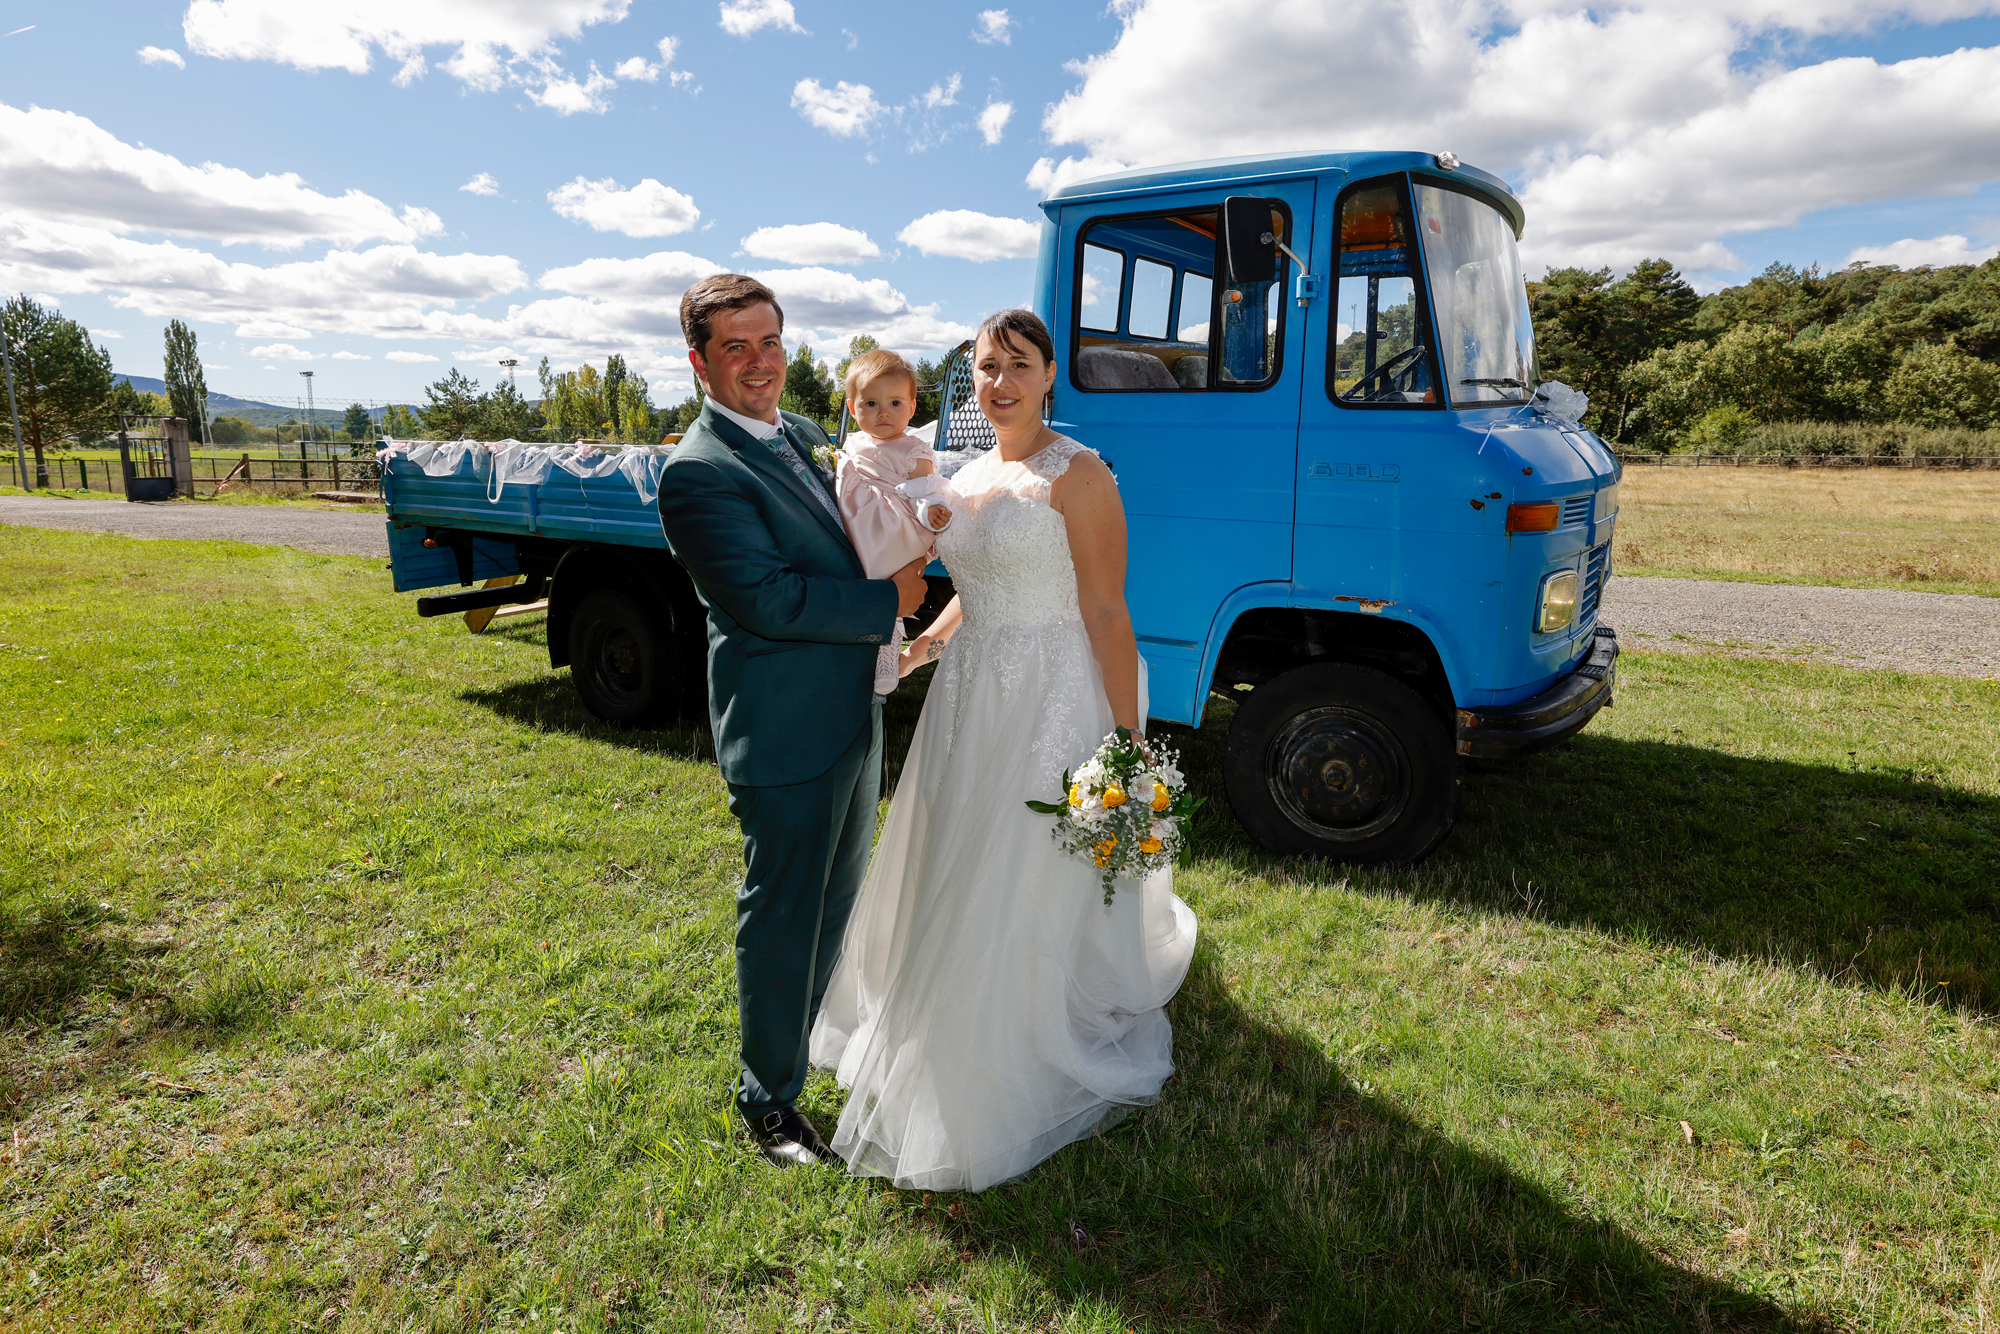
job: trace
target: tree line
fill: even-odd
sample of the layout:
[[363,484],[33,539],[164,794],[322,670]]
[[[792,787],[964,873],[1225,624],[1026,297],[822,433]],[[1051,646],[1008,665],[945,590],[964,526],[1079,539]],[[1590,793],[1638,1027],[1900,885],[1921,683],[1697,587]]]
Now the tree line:
[[1774,264],[1748,282],[1702,298],[1666,260],[1654,259],[1615,279],[1610,269],[1556,268],[1528,288],[1542,378],[1560,380],[1591,396],[1586,423],[1608,440],[1649,450],[1736,451],[1754,439],[1816,441],[1836,446],[1842,438],[1893,441],[1914,432],[1947,433],[2000,429],[2000,258],[1978,265],[1912,268],[1863,264],[1832,272]]

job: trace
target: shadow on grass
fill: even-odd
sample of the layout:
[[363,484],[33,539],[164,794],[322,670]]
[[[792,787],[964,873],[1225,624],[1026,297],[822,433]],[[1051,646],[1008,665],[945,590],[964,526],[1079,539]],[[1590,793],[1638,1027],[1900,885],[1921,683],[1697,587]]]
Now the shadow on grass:
[[1833,977],[1959,1003],[1990,1013],[2000,1009],[2000,799],[1937,782],[1925,774],[1874,767],[1837,767],[1729,755],[1712,749],[1583,733],[1553,750],[1506,766],[1468,769],[1458,825],[1431,860],[1414,870],[1356,872],[1275,858],[1253,844],[1229,816],[1220,776],[1227,708],[1218,708],[1199,733],[1174,728],[1193,787],[1212,796],[1198,830],[1197,853],[1251,866],[1284,866],[1288,878],[1339,880],[1490,911],[1521,914],[1736,955],[1806,965]]
[[976,1195],[925,1196],[923,1222],[959,1247],[1028,1262],[1069,1302],[1110,1307],[1101,1323],[1242,1329],[1811,1330],[1760,1297],[1673,1265],[1608,1221],[1576,1216],[1557,1198],[1489,1156],[1423,1127],[1344,1073],[1310,1038],[1271,1025],[1234,1001],[1205,948],[1172,1009],[1178,1074],[1161,1102],[1095,1140],[1067,1149],[1014,1185]]
[[74,998],[95,987],[122,988],[137,952],[123,936],[106,928],[118,919],[94,902],[84,899],[58,900],[35,894],[0,896],[0,1026],[22,1021],[49,1022],[61,1016]]

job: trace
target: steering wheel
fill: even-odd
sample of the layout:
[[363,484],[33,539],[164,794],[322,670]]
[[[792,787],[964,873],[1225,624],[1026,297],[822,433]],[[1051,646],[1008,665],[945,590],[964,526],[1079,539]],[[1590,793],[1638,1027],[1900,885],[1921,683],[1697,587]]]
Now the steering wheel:
[[1406,362],[1412,362],[1427,351],[1427,346],[1418,343],[1392,357],[1361,378],[1341,397],[1348,398],[1359,398],[1370,383],[1378,379],[1385,379]]

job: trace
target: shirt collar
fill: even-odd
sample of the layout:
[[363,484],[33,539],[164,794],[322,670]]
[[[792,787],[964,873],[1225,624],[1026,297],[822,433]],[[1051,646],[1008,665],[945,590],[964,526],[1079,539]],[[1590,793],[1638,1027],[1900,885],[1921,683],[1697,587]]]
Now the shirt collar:
[[713,410],[741,428],[755,439],[768,440],[776,438],[783,434],[781,424],[766,422],[732,411],[711,397],[706,401]]

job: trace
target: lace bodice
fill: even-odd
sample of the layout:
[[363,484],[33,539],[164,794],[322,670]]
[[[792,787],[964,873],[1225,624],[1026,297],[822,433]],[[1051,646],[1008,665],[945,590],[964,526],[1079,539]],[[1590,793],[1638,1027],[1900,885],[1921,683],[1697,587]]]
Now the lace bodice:
[[1085,447],[1066,437],[1059,437],[1027,460],[1003,461],[996,449],[958,471],[952,481],[961,503],[950,527],[938,539],[938,551],[961,597],[965,627],[975,631],[1081,621],[1076,577],[1063,516],[1049,506],[1052,486]]

